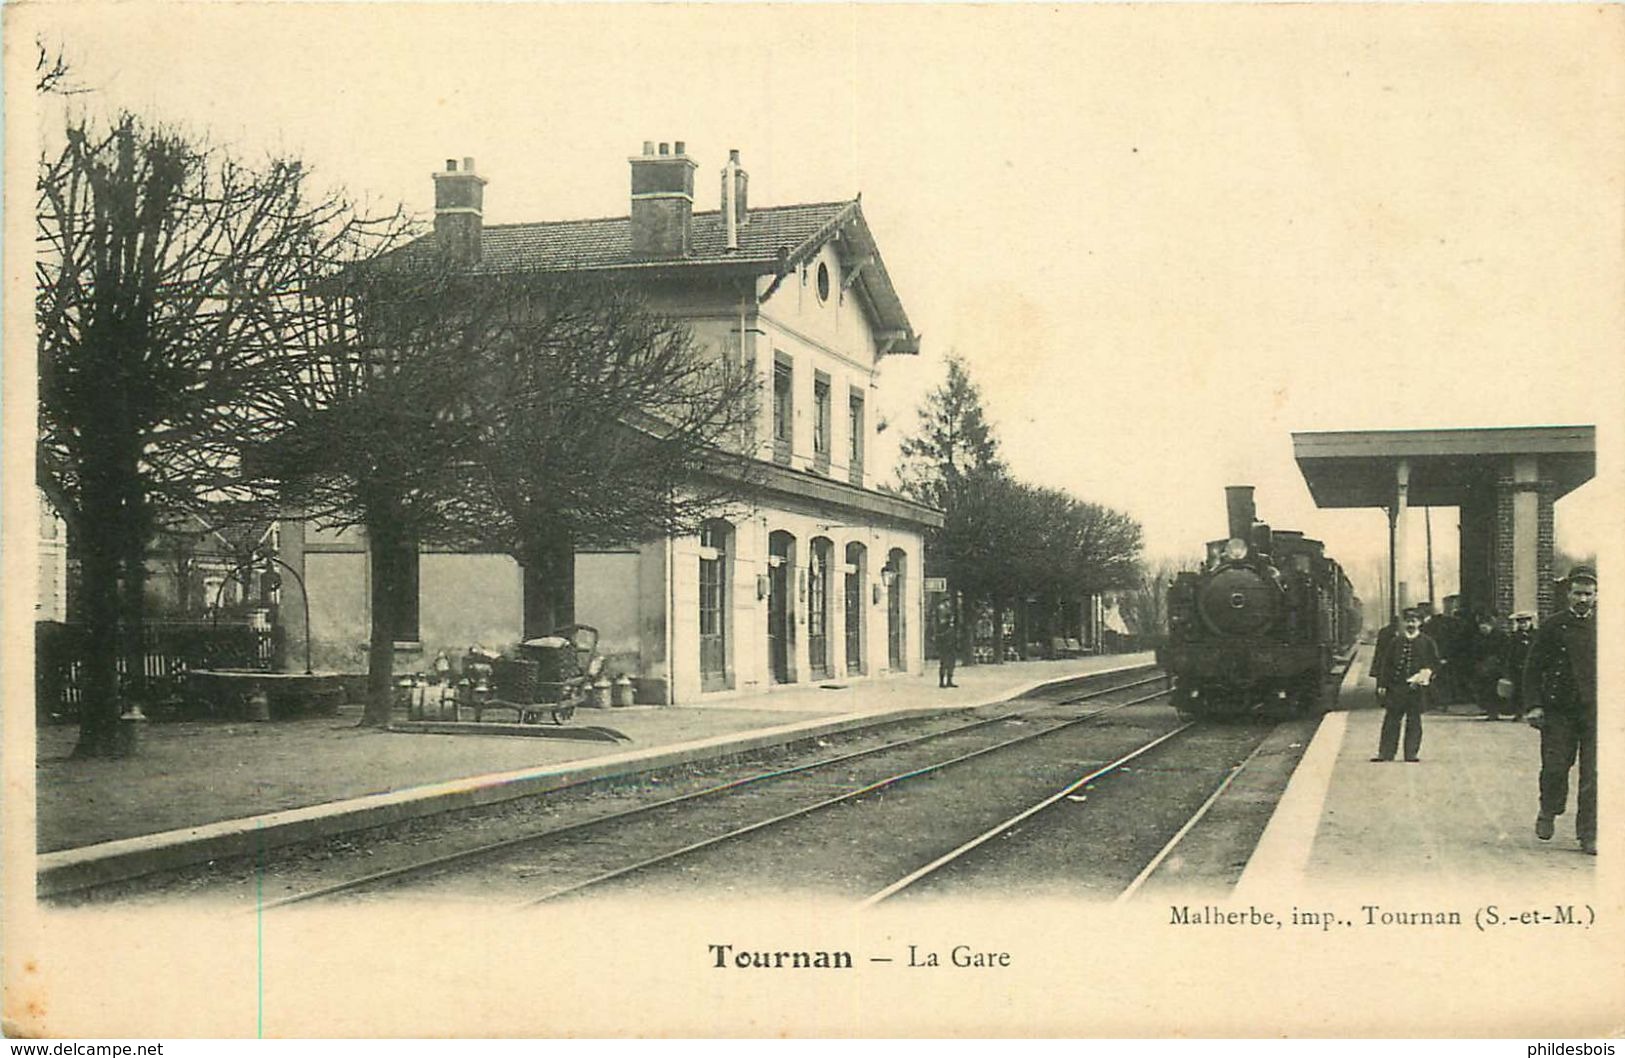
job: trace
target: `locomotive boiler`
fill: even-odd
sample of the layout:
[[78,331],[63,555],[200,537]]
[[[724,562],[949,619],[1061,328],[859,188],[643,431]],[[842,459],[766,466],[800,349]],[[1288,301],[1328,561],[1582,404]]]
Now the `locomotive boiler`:
[[1229,536],[1207,544],[1207,559],[1201,571],[1179,573],[1168,590],[1169,634],[1159,653],[1161,664],[1173,681],[1173,702],[1182,715],[1197,717],[1235,717],[1259,715],[1301,715],[1320,706],[1323,684],[1336,658],[1351,649],[1360,629],[1360,603],[1339,563],[1325,555],[1323,543],[1293,531],[1276,530],[1257,520],[1251,485],[1226,488]]

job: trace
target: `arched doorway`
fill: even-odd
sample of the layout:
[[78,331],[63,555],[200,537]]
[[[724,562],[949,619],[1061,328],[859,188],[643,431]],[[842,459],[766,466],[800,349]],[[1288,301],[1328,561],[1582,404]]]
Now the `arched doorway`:
[[906,656],[906,642],[907,582],[906,573],[907,555],[900,549],[891,549],[883,573],[887,596],[888,648],[888,667],[893,671],[904,671]]
[[860,675],[865,672],[864,637],[866,608],[864,601],[867,556],[864,544],[853,542],[845,547],[844,583],[845,641],[845,663],[847,675]]
[[701,686],[703,691],[722,690],[729,685],[728,672],[732,574],[733,528],[727,521],[713,520],[702,524],[699,536],[698,618]]
[[793,601],[795,561],[795,536],[783,530],[771,533],[769,539],[767,613],[768,657],[772,682],[782,684],[795,682],[794,655],[795,622]]
[[830,566],[832,558],[833,544],[828,538],[818,537],[810,541],[807,574],[807,633],[809,648],[810,679],[828,679],[833,675],[828,631],[829,627]]

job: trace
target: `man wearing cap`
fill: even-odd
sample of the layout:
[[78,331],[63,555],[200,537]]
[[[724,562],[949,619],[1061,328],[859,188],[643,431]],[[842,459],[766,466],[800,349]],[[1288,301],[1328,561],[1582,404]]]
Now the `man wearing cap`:
[[1525,709],[1523,690],[1523,672],[1534,637],[1534,613],[1530,611],[1520,611],[1512,615],[1513,628],[1506,638],[1506,652],[1503,667],[1506,682],[1511,685],[1507,700],[1514,720],[1522,720]]
[[1439,667],[1439,652],[1433,640],[1421,632],[1422,614],[1415,608],[1406,610],[1403,616],[1403,632],[1392,639],[1383,651],[1376,673],[1377,695],[1385,710],[1377,755],[1370,759],[1374,762],[1392,761],[1399,745],[1402,722],[1404,731],[1404,757],[1407,762],[1418,762],[1422,734],[1421,713],[1428,703],[1429,687]]
[[1553,838],[1556,817],[1566,810],[1570,770],[1578,757],[1579,771],[1575,832],[1584,853],[1596,854],[1596,663],[1597,641],[1595,610],[1598,590],[1596,569],[1577,565],[1568,575],[1568,609],[1549,620],[1536,635],[1526,662],[1523,687],[1530,704],[1525,719],[1541,731],[1540,804],[1535,833],[1541,841]]

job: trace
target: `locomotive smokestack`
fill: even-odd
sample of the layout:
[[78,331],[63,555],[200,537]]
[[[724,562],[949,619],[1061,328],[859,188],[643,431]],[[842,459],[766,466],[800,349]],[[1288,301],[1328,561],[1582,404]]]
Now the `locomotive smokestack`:
[[1251,532],[1256,513],[1253,496],[1254,486],[1226,486],[1226,502],[1227,506],[1229,538],[1251,541]]

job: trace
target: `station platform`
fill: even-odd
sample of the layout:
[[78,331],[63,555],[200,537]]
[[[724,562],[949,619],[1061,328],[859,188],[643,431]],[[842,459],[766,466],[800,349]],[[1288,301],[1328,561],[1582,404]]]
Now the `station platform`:
[[1151,653],[959,667],[954,688],[938,689],[935,664],[923,675],[783,687],[687,705],[580,709],[567,727],[602,725],[626,736],[627,741],[585,741],[501,733],[451,734],[388,731],[357,727],[360,706],[345,706],[340,715],[271,722],[155,723],[145,726],[137,755],[121,760],[70,761],[77,727],[40,727],[36,741],[37,882],[41,894],[370,827],[540,793],[612,775],[691,764],[881,723],[910,713],[972,708],[1007,700],[1046,685],[1153,664]]
[[1372,647],[1363,645],[1344,679],[1335,710],[1326,715],[1294,774],[1238,884],[1234,899],[1246,900],[1260,893],[1358,887],[1374,879],[1423,887],[1483,883],[1551,893],[1591,883],[1598,858],[1581,853],[1574,831],[1574,780],[1571,784],[1569,812],[1558,819],[1554,839],[1542,842],[1533,833],[1538,806],[1539,732],[1522,722],[1485,720],[1477,709],[1463,704],[1424,714],[1419,762],[1374,762],[1383,715],[1368,671]]

